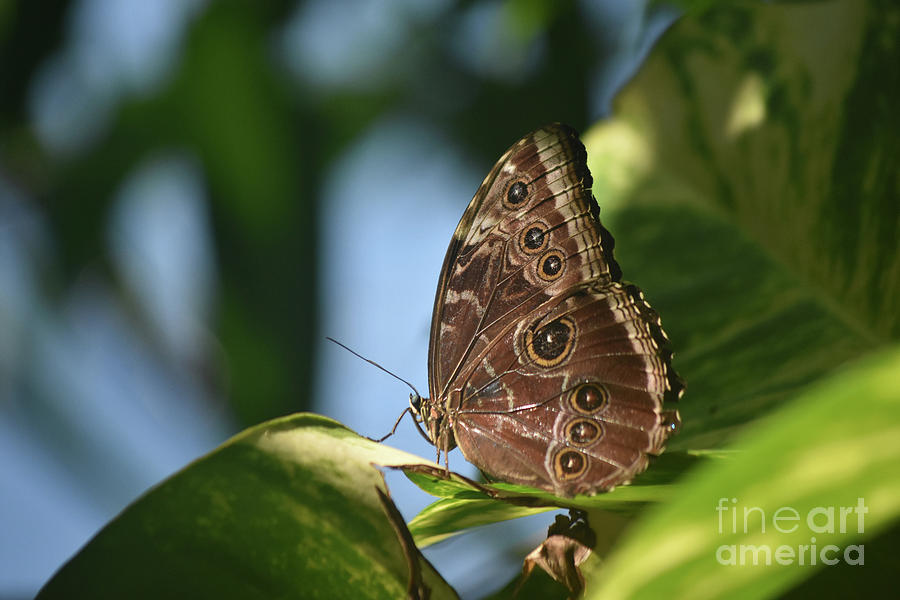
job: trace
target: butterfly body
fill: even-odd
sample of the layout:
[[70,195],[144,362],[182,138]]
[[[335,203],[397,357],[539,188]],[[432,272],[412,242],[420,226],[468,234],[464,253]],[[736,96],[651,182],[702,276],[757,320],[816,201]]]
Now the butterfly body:
[[429,398],[417,399],[412,407],[440,455],[458,445],[466,458],[492,478],[544,489],[562,496],[597,493],[626,482],[646,467],[648,454],[658,454],[679,420],[676,411],[663,411],[663,400],[677,398],[683,386],[671,366],[671,356],[658,317],[637,288],[620,281],[621,273],[612,256],[613,238],[601,225],[584,148],[573,129],[554,123],[523,137],[502,156],[480,187],[458,225],[446,255],[436,296],[429,352]]

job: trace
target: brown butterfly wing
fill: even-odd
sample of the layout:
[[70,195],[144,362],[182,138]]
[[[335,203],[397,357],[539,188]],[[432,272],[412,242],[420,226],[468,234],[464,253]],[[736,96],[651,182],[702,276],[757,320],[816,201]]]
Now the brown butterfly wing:
[[636,287],[616,283],[578,285],[534,310],[498,337],[486,352],[462,374],[463,387],[452,400],[456,441],[465,456],[493,478],[545,489],[562,496],[597,493],[628,481],[647,466],[647,454],[659,454],[678,419],[675,413],[662,411],[663,401],[678,385],[669,366],[670,354],[661,347],[665,340],[657,317]]
[[[680,390],[657,318],[635,288],[618,283],[620,272],[612,257],[612,238],[599,222],[584,149],[573,129],[556,123],[530,134],[511,147],[489,174],[463,216],[449,248],[437,293],[429,357],[431,403],[443,414],[466,458],[491,476],[568,495],[606,490],[629,479],[647,464],[646,453],[659,453],[671,424],[661,411],[663,398]],[[574,396],[586,397],[591,410],[580,410]],[[547,358],[564,347],[565,353]]]
[[[562,124],[551,124],[521,139],[503,155],[486,178],[466,210],[454,234],[445,259],[436,296],[429,348],[429,381],[431,397],[437,398],[444,394],[468,357],[484,349],[496,324],[507,321],[574,284],[592,279],[617,280],[621,273],[612,258],[612,238],[599,223],[596,204],[590,193],[591,177],[586,165],[586,153],[574,130]],[[553,273],[553,262],[563,258],[561,272]],[[553,253],[549,243],[551,239],[559,242],[553,247],[565,255]],[[535,266],[548,262],[548,272],[540,271]]]

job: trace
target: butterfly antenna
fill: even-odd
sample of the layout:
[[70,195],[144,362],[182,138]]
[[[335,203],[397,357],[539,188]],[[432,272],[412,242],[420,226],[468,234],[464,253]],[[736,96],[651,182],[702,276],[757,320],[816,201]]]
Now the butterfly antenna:
[[421,399],[421,396],[415,387],[411,383],[392,372],[374,361],[363,356],[342,343],[333,338],[326,336],[326,339],[338,345],[357,357],[374,366],[410,387],[417,397]]

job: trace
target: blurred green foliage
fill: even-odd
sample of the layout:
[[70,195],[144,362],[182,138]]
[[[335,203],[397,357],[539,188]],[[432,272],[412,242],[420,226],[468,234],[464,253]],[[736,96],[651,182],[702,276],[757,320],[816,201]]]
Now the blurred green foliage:
[[552,118],[583,126],[590,122],[586,92],[598,66],[613,46],[587,29],[572,2],[560,3],[550,12],[536,4],[511,3],[508,17],[522,37],[544,36],[546,53],[534,72],[517,82],[488,79],[460,64],[448,49],[447,27],[471,7],[469,3],[449,4],[438,19],[417,23],[396,58],[397,70],[385,73],[377,85],[359,89],[319,88],[293,76],[272,56],[276,37],[299,2],[211,1],[189,25],[173,70],[150,95],[126,95],[116,107],[110,123],[86,150],[72,155],[49,154],[34,135],[27,106],[32,83],[41,66],[64,46],[72,2],[3,3],[0,49],[0,169],[46,213],[63,270],[43,275],[58,294],[88,266],[111,273],[103,244],[106,220],[116,188],[141,159],[162,151],[185,149],[200,159],[209,195],[221,285],[215,336],[222,346],[221,364],[211,366],[207,374],[225,393],[240,423],[245,425],[310,407],[311,341],[317,339],[317,200],[328,165],[373,121],[391,112],[415,115],[450,131],[481,161],[526,130]]

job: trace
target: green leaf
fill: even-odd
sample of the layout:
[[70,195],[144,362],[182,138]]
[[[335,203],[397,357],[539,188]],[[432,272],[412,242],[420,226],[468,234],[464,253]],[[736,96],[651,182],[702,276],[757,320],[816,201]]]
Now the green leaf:
[[[52,578],[39,595],[41,599],[80,597],[103,598],[267,598],[278,597],[329,598],[405,598],[410,575],[406,556],[377,493],[386,491],[382,475],[373,465],[428,463],[406,453],[364,439],[330,419],[301,413],[249,429],[148,492],[112,521]],[[416,551],[412,557],[435,598],[457,597],[454,592]]]
[[854,1],[782,5],[750,4],[719,8],[699,18],[685,18],[666,34],[636,78],[618,98],[614,118],[590,130],[585,140],[602,218],[616,238],[616,255],[626,279],[637,281],[661,316],[676,353],[675,366],[687,381],[688,391],[680,407],[684,425],[669,449],[721,448],[747,423],[762,416],[838,366],[900,337],[900,221],[897,183],[900,119],[893,109],[900,98],[894,51],[877,40],[897,39],[900,17],[896,6]]
[[423,509],[408,525],[417,545],[421,548],[429,546],[453,535],[478,526],[551,511],[554,507],[528,507],[515,505],[489,498],[479,499],[450,498],[436,502]]
[[[824,554],[827,560],[865,559],[865,542],[900,519],[900,351],[900,345],[822,382],[745,433],[735,446],[739,453],[727,463],[709,463],[685,480],[673,501],[652,511],[624,541],[602,568],[590,597],[696,598],[698,590],[705,590],[706,597],[737,598],[764,598],[778,595],[823,566],[821,553],[828,545],[835,546]],[[784,551],[782,566],[775,559],[781,545],[791,549]],[[741,546],[756,546],[760,564],[753,565],[753,550]],[[810,547],[817,546],[816,565],[811,564]],[[762,566],[769,551],[771,567]],[[734,556],[736,564],[721,564]],[[780,509],[781,522],[773,520]]]
[[588,511],[601,509],[632,514],[639,511],[649,504],[666,500],[672,493],[672,481],[709,455],[697,456],[690,453],[667,453],[654,460],[649,470],[637,478],[634,483],[616,488],[613,492],[587,497],[562,498],[541,490],[501,482],[480,485],[455,475],[451,481],[423,473],[421,469],[404,468],[408,477],[425,491],[443,498],[423,509],[408,525],[419,547],[424,547],[470,528],[561,508],[570,508]]
[[[900,338],[900,198],[897,175],[900,170],[900,117],[894,108],[900,101],[900,77],[895,67],[900,11],[894,2],[831,2],[779,5],[758,3],[724,6],[681,21],[666,34],[640,72],[619,97],[614,118],[590,130],[585,140],[603,220],[616,237],[616,255],[626,277],[638,283],[659,313],[676,351],[675,365],[689,385],[680,407],[684,428],[670,443],[670,450],[730,449],[737,452],[731,460],[710,462],[676,483],[670,501],[651,508],[635,523],[630,536],[588,575],[588,590],[597,597],[771,597],[815,575],[820,566],[720,567],[715,554],[721,545],[764,544],[770,547],[833,544],[841,548],[885,534],[898,517],[897,442],[900,362],[893,344]],[[717,534],[715,509],[720,498],[737,498],[738,509],[759,507],[770,517],[782,505],[806,512],[817,506],[852,507],[861,496],[869,507],[865,532],[819,534],[804,525],[793,534],[751,528],[749,534]],[[855,578],[887,579],[888,568],[873,566]],[[872,353],[882,353],[849,372],[842,369]]]

